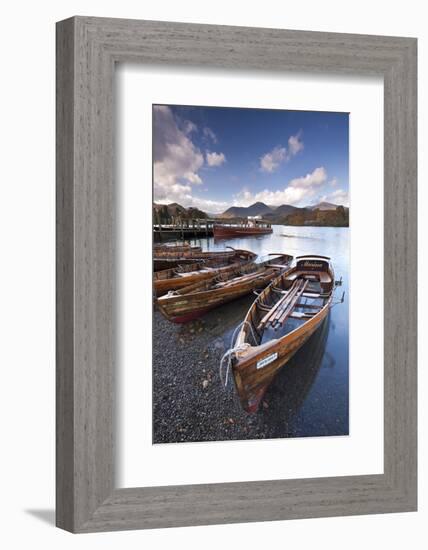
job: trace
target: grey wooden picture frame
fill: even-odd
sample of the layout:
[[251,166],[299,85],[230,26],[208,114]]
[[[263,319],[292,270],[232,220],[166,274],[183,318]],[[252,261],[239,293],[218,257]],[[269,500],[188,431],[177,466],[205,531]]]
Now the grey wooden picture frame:
[[[413,511],[417,509],[417,325],[417,218],[417,43],[415,38],[358,35],[82,17],[74,17],[57,23],[57,364],[56,525],[72,532],[84,532],[275,520],[315,517]],[[375,475],[119,489],[114,484],[115,454],[115,222],[114,141],[114,69],[117,62],[129,62],[258,71],[381,75],[384,83],[384,473]]]

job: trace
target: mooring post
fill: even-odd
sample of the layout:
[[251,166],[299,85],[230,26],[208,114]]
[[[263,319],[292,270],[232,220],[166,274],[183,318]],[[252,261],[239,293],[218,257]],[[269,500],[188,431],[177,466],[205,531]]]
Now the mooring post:
[[160,243],[162,241],[162,237],[161,224],[159,212],[155,209],[155,214],[158,226],[158,233]]

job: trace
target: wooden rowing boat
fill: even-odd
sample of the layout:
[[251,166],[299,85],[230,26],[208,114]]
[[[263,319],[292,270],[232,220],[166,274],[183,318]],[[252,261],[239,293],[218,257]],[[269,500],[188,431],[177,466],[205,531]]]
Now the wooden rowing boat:
[[179,255],[172,257],[153,257],[153,271],[156,272],[169,269],[175,268],[181,265],[186,265],[194,263],[198,261],[198,258],[190,257],[182,257]]
[[245,250],[235,249],[231,247],[226,247],[231,249],[229,250],[197,252],[199,251],[187,251],[180,253],[163,252],[158,254],[154,251],[153,266],[155,272],[168,269],[175,268],[181,265],[192,264],[217,260],[219,263],[230,261],[232,264],[234,261],[241,263],[252,261],[258,256],[252,252]]
[[247,412],[256,412],[266,390],[278,372],[318,328],[327,316],[331,307],[335,285],[334,272],[329,257],[311,255],[297,257],[295,266],[276,277],[266,289],[260,294],[251,307],[240,328],[232,348],[226,355],[233,373],[236,388],[243,407]]
[[195,283],[178,290],[171,291],[167,294],[158,298],[156,302],[161,312],[168,320],[178,323],[187,322],[202,315],[209,310],[245,295],[257,289],[263,289],[281,272],[288,268],[293,258],[283,253],[270,260],[256,264],[254,263],[242,265],[235,269],[213,275],[209,278]]
[[214,258],[197,262],[193,261],[187,264],[180,264],[176,267],[154,272],[153,277],[153,287],[154,295],[158,297],[171,290],[176,290],[206,279],[210,279],[215,275],[225,272],[239,269],[240,265],[255,261],[256,254],[247,251],[237,250],[235,254],[224,257]]
[[155,257],[173,257],[178,255],[189,256],[202,251],[202,249],[200,246],[180,245],[182,246],[176,245],[172,246],[163,245],[159,246],[154,246],[153,251]]
[[164,253],[171,253],[175,254],[183,252],[188,252],[190,251],[199,252],[202,250],[200,246],[193,246],[187,243],[179,244],[162,244],[158,243],[153,245],[154,254],[161,255]]
[[228,238],[250,236],[254,236],[267,234],[271,234],[273,230],[270,224],[254,224],[250,225],[234,225],[218,224],[214,224],[213,229],[213,233],[215,238]]

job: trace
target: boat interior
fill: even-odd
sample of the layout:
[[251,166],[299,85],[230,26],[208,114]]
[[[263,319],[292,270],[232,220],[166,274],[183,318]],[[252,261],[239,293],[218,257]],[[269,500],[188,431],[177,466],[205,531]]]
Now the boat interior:
[[173,278],[179,278],[199,272],[208,272],[218,270],[219,268],[231,266],[237,263],[239,260],[234,256],[230,256],[221,257],[189,263],[182,263],[175,267],[158,271],[154,273],[154,280],[161,280]]
[[236,268],[216,274],[209,278],[170,292],[169,295],[182,295],[191,293],[223,288],[225,289],[229,287],[247,283],[259,279],[272,278],[278,274],[280,270],[284,270],[291,257],[285,254],[279,255],[275,259],[259,263],[249,263],[236,266]]
[[272,283],[259,297],[255,302],[249,313],[249,320],[252,330],[246,330],[247,341],[251,344],[261,345],[275,338],[281,338],[297,328],[317,314],[329,301],[334,285],[334,276],[327,258],[316,259],[312,256],[303,260],[297,259],[297,265],[276,279]]

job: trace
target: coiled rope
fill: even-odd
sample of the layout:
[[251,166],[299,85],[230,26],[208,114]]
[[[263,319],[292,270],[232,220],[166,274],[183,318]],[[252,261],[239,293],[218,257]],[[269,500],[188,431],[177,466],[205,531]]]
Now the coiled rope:
[[[226,389],[228,382],[229,374],[231,367],[233,354],[246,349],[251,345],[245,342],[237,346],[234,343],[238,332],[243,326],[248,325],[250,329],[250,332],[255,343],[257,346],[257,341],[252,325],[248,321],[244,320],[234,330],[232,335],[230,348],[225,352],[221,359],[219,369],[219,374],[221,382]],[[227,363],[225,377],[223,377],[223,365],[227,359]]]

